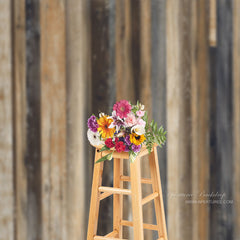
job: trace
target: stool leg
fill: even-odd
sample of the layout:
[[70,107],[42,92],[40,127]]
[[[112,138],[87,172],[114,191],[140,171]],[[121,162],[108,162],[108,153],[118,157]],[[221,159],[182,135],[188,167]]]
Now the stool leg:
[[[94,168],[92,186],[91,201],[90,205],[89,218],[88,227],[87,240],[93,240],[97,232],[98,219],[99,211],[100,197],[99,199],[100,194],[98,190],[102,183],[103,163],[104,162],[99,162],[101,163],[94,164]],[[99,159],[100,159],[102,154],[96,151],[95,152],[95,162]]]
[[[113,230],[116,230],[118,233],[117,237],[120,238],[122,238],[122,227],[120,224],[121,219],[122,221],[123,203],[123,195],[121,194],[114,194],[113,199]],[[120,179],[121,175],[123,175],[123,159],[114,159],[114,176],[113,174],[114,182],[114,187],[119,188],[123,188],[123,183]]]
[[162,195],[161,181],[160,176],[158,158],[157,153],[157,149],[155,146],[154,149],[149,156],[149,161],[151,174],[152,182],[153,192],[158,192],[159,194],[160,195],[156,198],[154,200],[156,214],[156,218],[158,227],[158,235],[160,239],[168,240],[167,239],[167,234],[165,218],[164,207]]
[[134,233],[134,239],[137,240],[142,240],[144,239],[143,234],[143,223],[142,204],[142,196],[141,181],[140,162],[140,158],[136,158],[134,162],[135,163],[130,163],[130,173],[131,187],[132,195],[131,193],[132,201],[133,223]]

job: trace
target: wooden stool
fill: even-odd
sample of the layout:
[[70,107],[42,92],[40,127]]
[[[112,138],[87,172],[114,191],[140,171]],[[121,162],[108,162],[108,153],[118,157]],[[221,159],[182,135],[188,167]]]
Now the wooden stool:
[[[151,175],[151,179],[141,178],[140,163],[140,158],[143,156],[148,155],[148,151],[144,146],[138,156],[133,163],[130,163],[130,177],[126,176],[123,176],[123,159],[128,159],[129,155],[125,152],[121,153],[115,152],[113,153],[114,169],[114,187],[108,187],[102,186],[102,175],[104,162],[101,162],[94,165],[91,200],[90,207],[87,240],[107,240],[122,239],[122,226],[130,226],[134,228],[134,240],[144,240],[143,229],[148,229],[158,231],[158,240],[167,240],[167,235],[165,217],[161,185],[157,152],[156,145],[149,155],[149,160]],[[104,199],[113,194],[113,231],[104,236],[97,236],[97,230],[99,209],[100,201]],[[144,224],[143,221],[142,206],[152,200],[154,200],[155,206],[157,225],[148,224]],[[132,208],[133,222],[122,219],[123,201],[123,195],[131,195],[132,199]],[[142,194],[141,183],[152,184],[153,193],[142,199]],[[108,151],[100,152],[96,148],[95,157],[95,162],[103,156],[111,152]],[[131,182],[131,190],[127,189],[123,189],[123,181]]]

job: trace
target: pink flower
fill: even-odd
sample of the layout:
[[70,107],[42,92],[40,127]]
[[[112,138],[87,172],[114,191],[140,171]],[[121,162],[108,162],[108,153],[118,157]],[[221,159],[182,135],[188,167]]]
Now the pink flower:
[[143,119],[139,118],[137,120],[137,124],[141,126],[145,127],[146,123]]
[[136,124],[137,122],[135,115],[133,113],[129,113],[126,118],[125,122],[126,126],[130,127]]
[[138,110],[136,113],[138,117],[143,117],[145,113],[145,111]]
[[122,100],[114,104],[113,109],[114,110],[116,111],[117,116],[121,117],[119,118],[123,118],[127,117],[127,115],[131,110],[131,106],[127,100]]

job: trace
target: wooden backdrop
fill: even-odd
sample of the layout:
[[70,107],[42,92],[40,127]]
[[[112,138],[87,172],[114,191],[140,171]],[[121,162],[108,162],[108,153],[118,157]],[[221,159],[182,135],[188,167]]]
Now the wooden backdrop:
[[[93,149],[89,146],[86,136],[86,122],[89,115],[101,111],[109,112],[114,102],[121,99],[126,99],[134,102],[138,99],[144,103],[150,115],[168,130],[168,141],[166,146],[159,151],[159,161],[169,235],[169,240],[208,240],[212,239],[225,240],[240,240],[240,0],[90,0],[0,0],[0,240],[85,240],[86,236],[93,163]],[[101,204],[99,234],[103,234],[112,229],[112,199],[108,198]],[[108,161],[104,173],[104,184],[112,185],[112,163]],[[151,211],[144,208],[144,219],[149,222],[154,221],[154,215],[150,204]],[[146,231],[145,238],[149,240],[156,239],[156,235]],[[125,229],[125,238],[133,239],[132,232]],[[143,159],[143,176],[148,174],[147,165]],[[222,202],[209,202],[220,197],[212,194],[222,194]],[[124,216],[128,217],[129,209],[125,208]],[[144,195],[150,190],[143,188]],[[127,198],[124,203],[129,204]]]

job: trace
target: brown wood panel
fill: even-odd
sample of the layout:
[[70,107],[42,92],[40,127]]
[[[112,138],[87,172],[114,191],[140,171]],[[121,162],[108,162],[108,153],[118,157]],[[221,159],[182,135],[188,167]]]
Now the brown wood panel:
[[190,33],[191,27],[190,23],[191,9],[191,1],[171,1],[167,1],[167,34],[167,119],[168,141],[168,196],[168,221],[169,239],[178,239],[182,238],[191,240],[192,238],[191,204],[185,204],[186,197],[181,197],[177,194],[191,193],[191,181],[189,181],[189,177],[191,177],[191,141],[190,134],[191,130],[190,113],[191,108],[190,104],[191,68],[191,40]]
[[14,195],[13,182],[14,178],[13,173],[13,141],[12,136],[13,132],[12,125],[12,60],[11,41],[12,39],[11,30],[11,23],[12,25],[11,17],[11,1],[0,1],[0,7],[1,11],[0,18],[0,113],[1,111],[0,118],[0,213],[0,239],[14,240]]
[[235,240],[240,239],[240,1],[234,1],[233,10],[233,103],[233,116],[233,138],[234,144],[233,142],[234,152],[234,174],[233,187],[234,199],[233,197],[234,203],[234,238]]
[[118,101],[122,99],[125,99],[135,103],[135,98],[134,83],[132,69],[132,56],[131,45],[132,41],[131,14],[131,2],[127,0],[117,0],[116,3],[116,45],[115,49],[116,61],[116,100]]
[[[92,96],[92,113],[98,115],[100,111],[110,114],[112,109],[113,99],[111,98],[116,97],[111,93],[116,89],[112,89],[113,81],[114,80],[109,77],[112,76],[112,72],[110,69],[111,64],[110,59],[110,31],[109,27],[110,17],[110,0],[94,0],[90,2],[90,14],[91,22],[90,26],[91,32],[91,78],[92,90],[91,88]],[[98,235],[104,235],[112,231],[112,214],[108,214],[112,211],[112,201],[111,197],[105,199],[101,204],[99,215],[99,220]],[[112,183],[112,162],[107,160],[104,165],[103,180],[103,184],[110,186]],[[91,176],[93,174],[88,174]]]
[[[166,65],[166,0],[161,1],[152,1],[152,22],[151,27],[152,43],[151,52],[152,56],[151,65],[151,76],[152,84],[151,82],[152,100],[152,115],[153,119],[166,128]],[[164,202],[165,212],[167,212],[167,144],[165,147],[157,149],[159,158],[159,163],[163,194],[163,198]]]
[[15,182],[14,180],[15,190],[15,240],[27,239],[27,170],[25,165],[26,143],[26,34],[25,29],[26,25],[25,22],[26,18],[25,11],[25,0],[18,1],[13,1],[12,15],[13,19],[13,80],[13,119],[14,132],[13,136],[14,142],[14,150],[13,148],[15,167],[14,165]]
[[89,157],[87,154],[88,144],[86,137],[87,125],[82,123],[86,123],[89,104],[88,86],[89,78],[89,59],[90,55],[89,28],[89,10],[87,1],[81,1],[71,0],[66,2],[66,51],[67,95],[67,225],[68,239],[76,240],[79,239],[85,239],[87,226],[86,217],[88,211],[84,211],[88,206],[85,195],[87,195],[88,187],[88,175],[86,171]]
[[[152,117],[152,102],[151,79],[151,46],[152,48],[151,42],[152,38],[151,37],[151,0],[146,0],[144,1],[140,1],[139,7],[140,7],[139,19],[140,25],[140,32],[139,36],[140,46],[140,72],[139,81],[135,84],[139,84],[139,100],[145,105],[145,109],[148,113],[150,121]],[[148,155],[141,160],[141,172],[143,177],[150,176],[150,169],[148,159]],[[143,218],[144,222],[152,222],[153,216],[153,209],[151,208],[143,207]],[[142,192],[143,196],[149,195],[153,190],[147,185],[142,185]],[[153,231],[144,231],[144,239],[153,239]]]
[[40,38],[39,1],[26,1],[26,51],[26,89],[27,107],[26,125],[27,129],[26,138],[26,148],[25,161],[27,172],[27,237],[30,239],[37,239],[41,238],[41,165],[40,126]]
[[[232,21],[233,1],[225,0],[219,0],[217,7],[218,14],[217,31],[217,37],[218,41],[217,48],[211,50],[216,55],[211,59],[215,62],[210,63],[212,75],[211,80],[211,93],[210,98],[212,119],[211,120],[213,131],[210,136],[211,142],[210,146],[211,150],[210,167],[210,192],[216,192],[224,194],[223,200],[229,200],[233,199],[233,134],[233,92],[232,61],[233,57],[232,40]],[[234,213],[233,208],[233,204],[224,204],[210,204],[209,239],[214,239],[218,238],[220,240],[233,238],[233,219]]]
[[[209,73],[208,44],[209,46],[208,37],[208,19],[207,17],[208,1],[202,0],[203,1],[193,2],[192,5],[192,48],[191,55],[192,67],[191,90],[191,104],[192,132],[192,145],[191,143],[192,151],[192,186],[193,200],[209,200],[199,193],[209,193],[209,100]],[[192,219],[193,224],[192,239],[208,239],[209,215],[209,208],[208,204],[192,204],[193,212]],[[201,52],[197,50],[201,48]]]
[[66,234],[66,182],[66,95],[65,44],[65,3],[61,0],[44,0],[40,2],[41,43],[41,130],[41,171],[42,197],[41,201],[42,207],[42,239],[67,239]]

